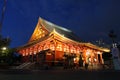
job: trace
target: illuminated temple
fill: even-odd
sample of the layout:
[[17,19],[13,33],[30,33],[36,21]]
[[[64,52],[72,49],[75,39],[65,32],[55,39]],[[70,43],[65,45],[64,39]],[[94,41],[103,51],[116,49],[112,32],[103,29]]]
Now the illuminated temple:
[[72,31],[62,27],[54,24],[39,17],[38,22],[32,35],[28,42],[28,43],[24,44],[26,45],[21,46],[18,48],[18,52],[22,55],[22,61],[25,62],[42,62],[44,59],[44,62],[48,62],[48,63],[52,62],[56,63],[59,62],[63,62],[65,58],[65,55],[75,55],[75,57],[73,59],[74,62],[78,62],[80,57],[78,56],[82,55],[82,61],[83,59],[84,63],[97,64],[104,64],[104,61],[102,57],[103,52],[109,52],[109,49],[104,48],[100,47],[97,46],[90,43],[86,43],[81,41]]

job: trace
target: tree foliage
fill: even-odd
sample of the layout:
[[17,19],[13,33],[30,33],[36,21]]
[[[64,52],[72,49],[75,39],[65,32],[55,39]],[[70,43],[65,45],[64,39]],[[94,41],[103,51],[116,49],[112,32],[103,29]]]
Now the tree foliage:
[[0,38],[0,47],[9,46],[11,41],[10,38],[3,38],[1,35]]

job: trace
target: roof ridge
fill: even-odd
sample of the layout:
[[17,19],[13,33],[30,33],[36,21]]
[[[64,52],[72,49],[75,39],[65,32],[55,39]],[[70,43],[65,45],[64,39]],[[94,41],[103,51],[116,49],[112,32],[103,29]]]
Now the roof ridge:
[[68,29],[58,25],[46,20],[40,17],[38,18],[41,20],[46,22],[44,23],[48,23],[46,24],[51,25],[52,28],[53,26],[60,29],[68,32],[72,32],[72,31]]

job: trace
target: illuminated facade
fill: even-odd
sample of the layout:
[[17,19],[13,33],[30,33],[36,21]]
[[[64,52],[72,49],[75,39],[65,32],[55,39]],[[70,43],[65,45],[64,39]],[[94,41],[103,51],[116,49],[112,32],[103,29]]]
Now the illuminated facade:
[[38,22],[34,31],[30,39],[27,44],[18,48],[18,52],[23,56],[23,62],[27,62],[32,61],[41,62],[42,58],[41,52],[43,51],[47,51],[45,53],[44,60],[49,62],[51,61],[58,62],[63,61],[65,57],[64,58],[65,53],[66,55],[70,55],[73,54],[77,56],[74,59],[74,61],[78,62],[79,60],[80,53],[82,53],[82,59],[84,60],[84,64],[85,63],[89,62],[91,64],[95,64],[101,63],[99,64],[104,64],[103,58],[102,57],[102,53],[105,52],[109,52],[109,49],[102,48],[97,46],[90,43],[85,43],[80,41],[78,37],[71,31],[67,29],[56,25],[41,18],[39,18]]

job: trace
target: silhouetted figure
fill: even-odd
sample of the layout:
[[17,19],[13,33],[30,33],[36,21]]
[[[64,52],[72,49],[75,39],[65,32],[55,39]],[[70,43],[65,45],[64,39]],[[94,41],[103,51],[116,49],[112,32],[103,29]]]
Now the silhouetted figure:
[[85,63],[85,68],[87,71],[88,67],[88,63]]
[[82,56],[80,53],[79,60],[79,66],[82,67],[83,67],[83,63]]

